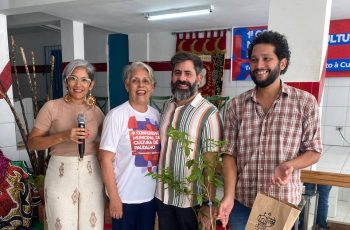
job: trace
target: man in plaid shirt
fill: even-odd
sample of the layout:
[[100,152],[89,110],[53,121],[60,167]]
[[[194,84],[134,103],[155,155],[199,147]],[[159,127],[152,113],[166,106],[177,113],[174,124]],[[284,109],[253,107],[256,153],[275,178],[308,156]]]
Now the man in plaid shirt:
[[297,205],[301,199],[301,192],[300,169],[307,167],[317,162],[322,151],[318,105],[314,96],[306,92],[287,85],[281,81],[280,75],[286,72],[290,58],[290,52],[286,38],[277,32],[267,31],[258,35],[250,45],[248,51],[248,56],[250,60],[250,73],[256,87],[232,99],[226,110],[224,129],[224,138],[227,142],[223,149],[225,153],[223,160],[224,188],[224,197],[220,206],[218,216],[225,227],[228,222],[231,230],[244,229],[256,196],[259,191],[267,193],[277,198]]

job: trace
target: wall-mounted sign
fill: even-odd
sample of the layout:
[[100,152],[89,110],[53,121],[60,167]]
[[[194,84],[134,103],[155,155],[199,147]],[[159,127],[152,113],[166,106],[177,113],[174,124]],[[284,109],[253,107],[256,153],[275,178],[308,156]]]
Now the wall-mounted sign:
[[[326,77],[350,77],[350,19],[343,20],[334,20],[330,22],[329,38],[326,69]],[[267,30],[267,26],[262,26],[258,27],[250,27],[234,28],[232,31],[232,45],[231,68],[231,72],[232,80],[250,80],[248,55],[247,51],[249,45],[255,36],[265,30]]]

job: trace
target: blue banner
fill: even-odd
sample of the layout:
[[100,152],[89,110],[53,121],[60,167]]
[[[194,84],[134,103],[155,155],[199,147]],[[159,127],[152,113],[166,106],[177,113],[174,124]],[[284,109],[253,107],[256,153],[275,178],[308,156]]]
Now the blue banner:
[[350,71],[350,59],[330,59],[332,60],[327,60],[327,64],[326,68],[327,72],[347,71]]

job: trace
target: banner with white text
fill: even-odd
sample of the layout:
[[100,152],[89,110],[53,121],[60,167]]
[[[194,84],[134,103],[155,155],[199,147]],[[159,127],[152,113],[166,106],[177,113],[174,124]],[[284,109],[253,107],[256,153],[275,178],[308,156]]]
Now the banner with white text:
[[[330,25],[328,47],[326,70],[326,77],[350,77],[350,19],[343,20],[331,20]],[[255,36],[264,31],[267,30],[267,26],[261,26],[257,27],[250,27],[234,28],[232,31],[232,45],[231,68],[232,81],[245,80],[251,80],[248,55],[247,51],[250,43],[251,43]]]

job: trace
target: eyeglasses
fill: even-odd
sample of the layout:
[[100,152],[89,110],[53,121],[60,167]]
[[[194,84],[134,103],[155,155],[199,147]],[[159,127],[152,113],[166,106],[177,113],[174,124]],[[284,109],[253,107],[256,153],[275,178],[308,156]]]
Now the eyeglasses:
[[73,75],[69,75],[71,76],[66,77],[67,82],[70,84],[75,84],[79,82],[84,85],[90,85],[92,81],[90,78],[85,77],[79,78]]

